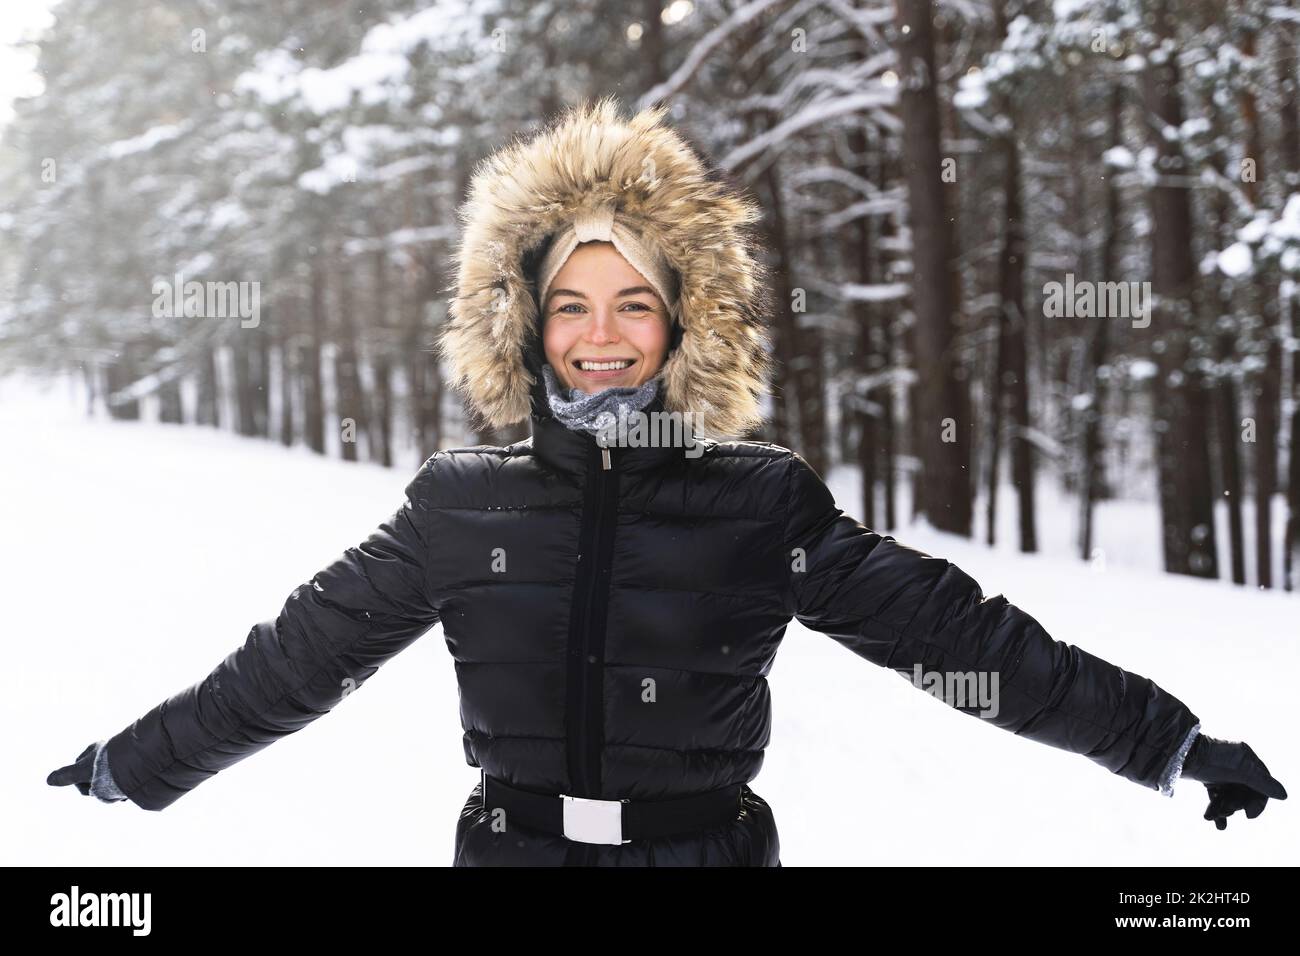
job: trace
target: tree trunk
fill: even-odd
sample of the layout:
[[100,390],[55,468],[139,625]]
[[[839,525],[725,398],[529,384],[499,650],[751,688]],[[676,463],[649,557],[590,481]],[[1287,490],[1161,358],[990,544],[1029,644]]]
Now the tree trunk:
[[119,346],[113,357],[106,365],[105,388],[106,407],[111,418],[118,420],[138,420],[140,416],[140,404],[137,397],[113,402],[113,396],[119,391],[135,383],[139,376],[138,348],[134,341],[126,341]]
[[[857,423],[856,461],[862,478],[860,505],[862,523],[871,528],[877,527],[877,463],[879,459],[881,433],[878,396],[886,390],[878,388],[859,387],[856,383],[869,376],[880,375],[888,368],[889,357],[882,352],[878,309],[868,302],[854,302],[852,309],[857,327],[856,344],[853,354],[852,374],[855,382],[846,404],[853,414],[845,417],[840,432],[847,431],[846,425],[851,419]],[[854,232],[855,281],[865,285],[875,281],[873,232],[873,220],[864,214],[857,220]],[[861,159],[857,171],[865,181],[870,181],[870,149],[863,125],[859,124],[847,135],[850,154]]]
[[[1092,558],[1094,539],[1094,515],[1096,502],[1105,496],[1105,477],[1103,463],[1104,442],[1102,437],[1109,378],[1105,371],[1109,357],[1109,327],[1114,317],[1098,316],[1094,321],[1088,347],[1088,381],[1090,401],[1083,417],[1082,480],[1080,491],[1081,513],[1079,545],[1081,558],[1086,561]],[[1111,172],[1106,173],[1104,225],[1098,258],[1098,277],[1107,280],[1118,275],[1118,251],[1120,220],[1120,191]],[[1108,146],[1113,148],[1123,144],[1123,86],[1114,81],[1109,91]]]
[[[157,390],[159,405],[159,421],[165,423],[182,424],[184,420],[180,386],[180,375],[168,373],[172,376],[159,384]],[[160,341],[152,342],[155,352],[164,344]]]
[[1004,396],[1003,382],[1006,376],[1006,360],[1007,354],[1006,333],[1007,322],[1004,302],[1000,303],[995,320],[997,333],[992,340],[993,357],[987,395],[987,413],[990,421],[989,430],[986,478],[986,543],[990,548],[996,543],[997,493],[1000,478]]
[[341,252],[336,255],[336,271],[340,280],[337,287],[337,338],[335,354],[336,412],[335,427],[340,429],[342,458],[347,461],[358,461],[357,440],[368,428],[364,391],[360,382],[355,316],[353,312],[352,277],[348,261]]
[[[884,498],[884,527],[891,530],[897,527],[896,483],[899,431],[896,419],[896,400],[897,388],[891,375],[890,380],[879,390],[879,398],[882,408],[880,422],[882,430]],[[891,306],[878,310],[881,338],[880,347],[885,359],[886,368],[893,370],[901,365],[900,356],[896,348],[895,323],[900,315],[898,307]],[[882,139],[880,150],[882,159],[878,166],[878,186],[882,191],[899,178],[896,160],[892,158],[896,152],[891,145]],[[896,230],[892,217],[883,218],[880,229],[881,261],[884,264],[883,241],[893,238]]]
[[218,387],[218,376],[215,346],[206,342],[200,349],[198,360],[198,377],[197,381],[195,419],[196,424],[220,428],[220,407]]
[[318,255],[312,259],[310,270],[310,305],[309,326],[301,351],[301,362],[302,400],[304,411],[303,429],[306,442],[314,452],[325,454],[324,429],[324,398],[322,376],[322,346],[327,319],[326,292],[326,282]]
[[268,438],[270,434],[271,347],[272,343],[271,331],[265,326],[259,323],[259,327],[250,331],[255,337],[256,373],[257,379],[254,400],[255,434],[259,437]]
[[299,287],[295,281],[292,294],[286,300],[280,314],[280,419],[279,440],[284,447],[291,447],[295,441],[294,409],[301,372],[297,349],[302,303]]
[[239,329],[230,339],[232,346],[231,356],[234,375],[235,397],[236,401],[237,431],[240,435],[251,436],[256,434],[254,399],[255,384],[254,379],[256,373],[254,367],[253,343],[247,334],[247,330]]
[[[1187,168],[1179,142],[1162,135],[1165,128],[1180,129],[1183,118],[1177,57],[1163,57],[1158,63],[1149,60],[1144,77],[1145,106],[1151,121],[1150,137],[1162,176],[1149,195],[1153,227],[1152,254],[1152,282],[1156,303],[1150,322],[1161,342],[1154,392],[1158,446],[1157,450],[1165,567],[1168,572],[1218,578],[1208,448],[1206,442],[1206,403],[1201,377],[1190,361],[1190,346],[1195,330],[1196,268],[1191,246],[1192,229],[1190,199],[1186,180],[1171,181],[1171,177],[1186,177]],[[1150,0],[1155,43],[1173,43],[1175,32],[1167,0]]]
[[912,234],[915,369],[923,387],[915,390],[919,406],[915,411],[918,438],[920,510],[935,528],[966,536],[971,534],[972,505],[970,469],[972,429],[966,383],[960,377],[955,347],[957,306],[952,271],[952,237],[942,174],[931,0],[897,0],[895,9],[899,40],[898,55],[901,71],[900,111],[903,123],[903,152]]
[[[1255,532],[1257,583],[1260,588],[1271,588],[1273,584],[1272,563],[1272,502],[1278,486],[1278,442],[1281,365],[1281,344],[1278,338],[1273,284],[1262,270],[1256,270],[1252,282],[1258,320],[1257,328],[1265,349],[1264,366],[1257,376],[1252,376],[1253,413],[1256,423],[1254,448]],[[1246,155],[1255,161],[1254,176],[1243,183],[1247,198],[1256,209],[1261,208],[1264,198],[1258,184],[1263,176],[1264,151],[1256,98],[1248,84],[1239,98],[1246,134]],[[1242,54],[1249,59],[1255,56],[1256,38],[1254,31],[1246,28],[1242,40]]]
[[[1295,25],[1284,21],[1276,25],[1278,49],[1277,59],[1281,140],[1279,153],[1282,158],[1286,194],[1300,190],[1300,100],[1294,66],[1297,47]],[[1287,515],[1283,546],[1283,586],[1288,591],[1300,588],[1299,570],[1300,566],[1300,353],[1289,351],[1291,413],[1288,431],[1288,468],[1286,486]],[[1293,340],[1300,341],[1300,310],[1293,296],[1278,304],[1285,309],[1281,318],[1290,318],[1290,334]]]
[[828,463],[826,445],[824,404],[825,386],[822,371],[821,336],[817,329],[801,327],[793,306],[795,258],[787,226],[778,164],[774,162],[768,165],[762,176],[768,195],[767,235],[775,261],[777,353],[782,367],[778,373],[781,416],[789,447],[796,448],[819,474],[827,475]]
[[[1007,96],[1003,113],[1010,125],[999,144],[1003,162],[1004,226],[999,258],[999,357],[1003,375],[993,385],[993,392],[1000,393],[1006,389],[1009,406],[1012,481],[1017,491],[1018,506],[1019,548],[1025,553],[1037,552],[1033,446],[1029,437],[1031,424],[1029,407],[1024,274],[1026,249],[1018,136],[1013,98]],[[995,11],[999,35],[1006,35],[1004,0],[998,0]]]
[[637,59],[644,71],[644,90],[650,90],[668,78],[668,72],[666,68],[664,24],[662,18],[664,3],[660,0],[641,0],[643,32],[641,36]]
[[392,429],[393,404],[392,400],[391,323],[386,251],[381,246],[375,253],[372,262],[373,266],[375,343],[371,350],[374,385],[374,410],[370,420],[369,442],[371,459],[389,467],[393,466]]
[[[1212,310],[1217,370],[1215,385],[1216,434],[1221,470],[1222,489],[1227,509],[1229,530],[1229,558],[1233,583],[1240,585],[1246,584],[1243,506],[1243,486],[1239,453],[1240,439],[1240,418],[1233,359],[1240,335],[1240,324],[1235,320],[1233,305],[1222,275],[1217,273],[1212,274],[1213,289],[1209,299]],[[1224,248],[1232,241],[1233,235],[1229,197],[1222,189],[1214,195],[1212,232],[1215,247]],[[1227,158],[1221,152],[1216,158],[1217,168],[1224,168]]]

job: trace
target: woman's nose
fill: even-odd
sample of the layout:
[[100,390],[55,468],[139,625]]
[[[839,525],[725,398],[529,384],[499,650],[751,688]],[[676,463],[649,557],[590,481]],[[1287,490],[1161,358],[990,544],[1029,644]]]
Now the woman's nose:
[[593,315],[588,332],[588,338],[594,344],[601,344],[617,341],[619,337],[613,315],[608,311],[602,308],[598,308],[593,311]]

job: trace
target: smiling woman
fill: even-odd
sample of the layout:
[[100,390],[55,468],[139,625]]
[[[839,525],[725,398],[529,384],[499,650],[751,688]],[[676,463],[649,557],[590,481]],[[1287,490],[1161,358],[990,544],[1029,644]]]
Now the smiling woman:
[[[103,743],[104,764],[122,795],[141,808],[161,811],[214,775],[332,710],[347,693],[438,622],[457,673],[465,762],[481,772],[457,819],[454,866],[781,866],[781,845],[772,806],[750,786],[761,771],[774,726],[768,676],[791,620],[824,634],[878,667],[948,685],[972,675],[994,688],[975,709],[945,693],[952,708],[1025,739],[1078,753],[1121,778],[1170,797],[1180,775],[1207,783],[1216,827],[1239,809],[1250,819],[1287,792],[1246,744],[1201,736],[1199,716],[1156,682],[1051,637],[1034,617],[948,561],[873,530],[842,511],[821,477],[800,453],[774,443],[736,438],[761,422],[770,362],[765,254],[752,229],[762,210],[719,175],[666,123],[666,105],[623,119],[612,98],[574,108],[531,139],[510,144],[478,167],[464,208],[456,287],[438,343],[456,385],[482,421],[499,428],[528,420],[532,435],[505,446],[483,444],[437,451],[413,478],[400,505],[371,535],[305,581],[205,678],[159,704]],[[591,427],[603,412],[626,406],[702,421],[703,444],[600,443]],[[48,780],[97,793],[94,747]],[[870,760],[874,727],[847,730],[844,759]]]

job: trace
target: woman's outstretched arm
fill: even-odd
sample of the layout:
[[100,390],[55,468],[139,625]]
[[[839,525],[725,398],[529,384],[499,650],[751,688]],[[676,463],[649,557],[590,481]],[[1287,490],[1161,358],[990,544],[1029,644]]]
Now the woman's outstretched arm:
[[162,810],[213,775],[324,715],[389,659],[414,642],[438,621],[436,598],[427,579],[428,499],[443,452],[429,458],[407,486],[404,503],[360,544],[351,548],[291,593],[275,619],[254,624],[242,646],[232,652],[204,679],[162,702],[106,742],[105,749],[114,782],[130,801],[147,810]]
[[1034,618],[999,595],[986,597],[975,580],[946,559],[934,557],[873,532],[839,510],[823,481],[801,456],[791,456],[785,545],[791,564],[789,592],[794,619],[830,636],[857,654],[914,682],[918,669],[925,675],[972,675],[997,692],[991,708],[968,700],[962,710],[1026,738],[1084,755],[1119,776],[1170,796],[1184,759],[1199,730],[1199,719],[1186,705],[1152,681],[1050,637]]

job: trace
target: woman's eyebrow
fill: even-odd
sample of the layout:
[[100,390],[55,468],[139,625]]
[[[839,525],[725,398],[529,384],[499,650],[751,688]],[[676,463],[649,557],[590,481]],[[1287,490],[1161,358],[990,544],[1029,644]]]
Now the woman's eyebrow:
[[[618,297],[643,293],[655,295],[656,294],[652,288],[647,286],[642,285],[623,289],[616,293]],[[587,295],[579,291],[567,289],[559,288],[550,291],[548,298],[552,298],[556,296],[565,295],[587,300]]]

